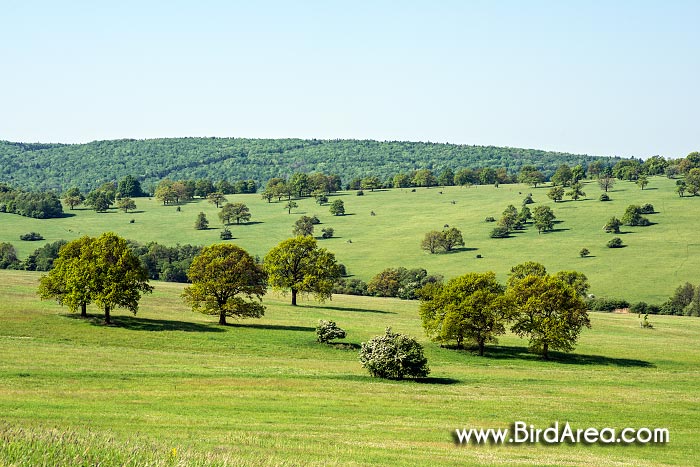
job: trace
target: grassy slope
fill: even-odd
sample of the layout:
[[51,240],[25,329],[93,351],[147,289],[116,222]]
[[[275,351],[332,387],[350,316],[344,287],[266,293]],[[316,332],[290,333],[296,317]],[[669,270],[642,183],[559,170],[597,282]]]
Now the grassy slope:
[[[511,265],[528,260],[540,261],[552,271],[574,269],[588,274],[593,294],[661,303],[684,281],[699,282],[693,259],[700,251],[700,243],[697,239],[700,221],[696,215],[699,199],[679,198],[674,191],[674,180],[653,178],[648,188],[642,191],[632,183],[619,182],[611,193],[612,201],[604,203],[597,200],[601,191],[594,182],[585,185],[590,200],[553,203],[546,196],[548,188],[533,189],[523,185],[482,186],[467,188],[458,187],[370,192],[360,198],[349,192],[337,195],[345,201],[347,217],[332,217],[327,206],[317,206],[311,198],[298,201],[299,207],[288,216],[281,203],[266,203],[257,195],[229,195],[229,201],[243,201],[251,208],[253,224],[232,227],[236,243],[262,257],[273,246],[290,235],[294,221],[302,214],[318,215],[324,224],[317,226],[317,235],[324,226],[333,226],[338,237],[322,241],[355,276],[367,280],[385,267],[424,267],[430,272],[452,277],[468,271],[493,270],[504,280]],[[215,206],[200,200],[182,206],[179,213],[173,206],[163,207],[156,200],[136,199],[140,212],[126,214],[116,211],[100,214],[87,210],[72,210],[73,217],[48,220],[36,220],[0,213],[0,240],[13,242],[23,258],[43,242],[19,242],[19,234],[37,230],[49,241],[74,238],[81,234],[96,235],[109,229],[131,239],[171,244],[180,243],[207,244],[219,241],[219,224]],[[559,231],[541,235],[532,227],[507,239],[491,239],[487,236],[494,225],[483,221],[488,215],[498,218],[508,203],[520,208],[523,196],[532,191],[535,202],[552,206],[561,223],[556,226]],[[613,250],[604,247],[611,236],[600,230],[610,216],[621,217],[628,204],[653,203],[659,213],[649,216],[656,225],[644,228],[623,228],[626,248]],[[442,229],[445,223],[463,230],[467,250],[445,255],[429,255],[418,247],[427,230]],[[205,211],[213,229],[197,232],[193,227],[198,211]],[[582,259],[577,255],[582,247],[588,248],[593,256]]]
[[[61,460],[72,464],[89,457],[118,464],[149,462],[164,464],[173,447],[183,465],[226,461],[231,465],[645,465],[690,465],[697,461],[699,351],[700,319],[653,316],[654,330],[642,330],[635,315],[592,314],[593,329],[584,332],[575,354],[545,363],[525,353],[524,341],[508,335],[482,359],[468,352],[445,350],[427,342],[421,333],[416,303],[397,300],[338,296],[324,305],[309,301],[293,309],[286,298],[269,295],[267,316],[220,329],[213,318],[190,313],[178,298],[182,285],[158,282],[155,293],[144,299],[138,316],[116,313],[116,328],[77,319],[54,303],[39,302],[34,294],[38,273],[0,271],[0,411],[3,415],[0,425],[0,463],[42,464],[42,452],[49,452],[47,465]],[[506,427],[516,419],[544,428],[556,420],[571,422],[573,427],[668,427],[672,441],[666,446],[545,446],[539,445],[454,447],[450,432],[457,427]],[[356,352],[315,344],[313,329],[319,318],[332,318],[348,331],[348,342],[358,344],[388,327],[420,337],[426,348],[434,378],[425,383],[380,381],[369,378],[357,362]],[[67,433],[70,441],[57,442],[57,433]]]

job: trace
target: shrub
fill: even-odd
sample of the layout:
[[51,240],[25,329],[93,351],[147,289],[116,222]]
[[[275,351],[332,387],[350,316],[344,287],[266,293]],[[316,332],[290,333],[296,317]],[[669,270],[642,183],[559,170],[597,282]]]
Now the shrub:
[[228,228],[224,228],[220,233],[220,238],[223,240],[231,240],[233,237],[232,233]]
[[530,193],[531,194],[527,194],[522,203],[524,205],[522,206],[529,204],[533,204],[534,202],[532,198],[532,194]]
[[631,305],[629,309],[631,313],[643,314],[647,313],[647,308],[648,310],[649,306],[646,302],[639,302]]
[[362,196],[364,195],[364,191],[362,190],[358,190],[356,193],[357,196]]
[[617,309],[630,308],[630,303],[623,299],[603,298],[594,298],[596,299],[591,299],[587,302],[589,310],[596,311],[611,312]]
[[327,343],[334,339],[342,339],[346,337],[346,331],[338,327],[334,321],[319,320],[318,326],[316,329],[317,341],[321,343]]
[[317,216],[315,215],[310,218],[310,220],[311,224],[316,225],[320,224],[321,222]]
[[339,279],[334,285],[332,292],[334,294],[354,295],[359,296],[364,296],[368,295],[367,286],[365,282],[360,279]]
[[579,253],[579,255],[583,258],[589,255],[590,253],[590,251],[586,248],[582,248]]
[[610,198],[608,194],[606,193],[602,193],[599,198],[600,201],[610,201]]
[[35,241],[44,240],[44,237],[40,234],[36,232],[31,232],[29,233],[20,235],[20,240],[27,241]]
[[402,379],[406,377],[418,378],[427,376],[430,371],[427,365],[427,360],[424,355],[422,346],[413,338],[399,333],[391,333],[391,328],[387,328],[384,335],[375,336],[367,342],[362,344],[359,354],[359,359],[363,367],[374,377],[390,379]]
[[646,204],[645,204],[639,208],[639,212],[642,214],[653,214],[656,212],[653,205],[649,203],[648,203]]
[[505,238],[509,236],[509,230],[505,227],[500,226],[495,228],[491,231],[490,236],[492,238]]
[[334,229],[330,227],[322,229],[322,238],[325,239],[332,238],[334,233]]
[[618,237],[614,237],[607,243],[607,247],[610,248],[621,248],[624,246],[622,240]]
[[485,222],[494,222],[496,221],[494,217],[490,216],[489,216],[485,218]]

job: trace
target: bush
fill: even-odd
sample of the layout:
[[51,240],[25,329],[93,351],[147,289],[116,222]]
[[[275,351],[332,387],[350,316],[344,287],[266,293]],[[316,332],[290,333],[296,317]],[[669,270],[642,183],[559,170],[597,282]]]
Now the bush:
[[600,201],[610,201],[610,198],[608,194],[606,193],[602,193],[599,198]]
[[332,292],[334,294],[354,295],[359,296],[364,296],[368,295],[367,284],[363,281],[359,279],[339,279],[334,285]]
[[502,227],[500,226],[495,228],[491,231],[490,236],[492,238],[507,238],[509,235],[509,231],[506,227]]
[[534,202],[532,198],[532,194],[530,193],[531,194],[527,194],[522,203],[523,207],[524,206],[528,204],[533,204]]
[[617,309],[630,308],[630,303],[623,299],[601,298],[589,299],[587,303],[589,310],[596,311],[611,312]]
[[334,233],[334,229],[330,227],[322,229],[322,237],[323,239],[327,239],[332,238]]
[[590,254],[590,251],[586,248],[582,248],[579,253],[580,257],[584,258]]
[[485,218],[485,222],[494,222],[496,221],[494,217],[490,216],[489,216]]
[[317,341],[321,343],[327,343],[334,339],[342,339],[346,337],[346,331],[338,327],[334,321],[319,320],[318,326],[316,329]]
[[356,193],[357,196],[362,196],[364,195],[364,191],[362,190],[358,190]]
[[656,212],[653,205],[648,203],[646,204],[645,204],[639,208],[639,212],[642,214],[653,214]]
[[320,224],[321,222],[317,216],[315,215],[310,218],[310,220],[311,224],[316,225]]
[[20,235],[20,240],[27,241],[35,241],[44,240],[44,237],[40,234],[36,232],[31,232],[26,234]]
[[607,247],[610,248],[621,248],[624,246],[622,240],[618,237],[614,237],[607,243]]
[[422,346],[413,338],[399,333],[392,333],[391,328],[387,328],[384,335],[375,336],[367,342],[362,344],[359,354],[359,359],[363,367],[374,377],[390,379],[402,379],[406,377],[419,378],[427,376],[430,371],[427,365],[427,360],[424,355]]
[[233,237],[232,233],[228,228],[224,228],[223,231],[220,232],[220,238],[223,240],[231,240]]

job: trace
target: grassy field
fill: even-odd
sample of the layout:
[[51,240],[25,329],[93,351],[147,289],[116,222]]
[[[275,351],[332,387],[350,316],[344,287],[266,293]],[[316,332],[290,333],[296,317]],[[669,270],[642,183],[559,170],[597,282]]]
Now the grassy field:
[[[143,299],[138,315],[116,312],[113,326],[102,326],[98,317],[83,321],[52,302],[39,302],[35,294],[39,273],[0,270],[0,465],[111,465],[401,465],[682,466],[697,465],[700,395],[697,390],[700,379],[700,319],[653,316],[654,330],[641,329],[637,315],[592,314],[593,329],[584,331],[573,355],[556,354],[549,363],[526,353],[526,342],[508,334],[481,359],[471,352],[443,349],[426,341],[421,330],[415,301],[339,296],[324,304],[303,300],[300,307],[290,307],[288,298],[270,294],[265,299],[268,309],[265,317],[219,328],[215,318],[191,313],[178,298],[183,285],[157,282],[154,294]],[[555,421],[569,421],[573,428],[601,427],[664,427],[670,430],[670,442],[665,446],[539,445],[455,446],[451,434],[456,427],[504,428],[517,419],[545,428]],[[417,337],[424,343],[432,372],[422,383],[373,380],[359,365],[354,347],[388,327]],[[348,333],[345,346],[317,345],[313,329],[320,318],[336,320]]]
[[[668,298],[676,287],[685,281],[700,282],[694,259],[700,252],[700,240],[696,237],[700,227],[700,199],[691,197],[681,198],[674,191],[675,181],[656,176],[645,191],[630,182],[618,182],[610,194],[612,202],[597,201],[601,190],[594,181],[584,185],[589,199],[554,203],[545,196],[549,189],[515,185],[435,188],[401,189],[367,192],[362,197],[347,191],[336,196],[345,201],[347,216],[337,217],[330,215],[328,206],[318,206],[313,199],[298,200],[299,207],[288,214],[281,203],[268,203],[256,195],[231,195],[228,200],[247,203],[253,216],[250,224],[231,227],[236,244],[261,257],[280,241],[290,236],[294,222],[301,215],[317,215],[324,224],[316,226],[317,236],[324,226],[334,227],[337,237],[319,242],[331,250],[354,276],[367,280],[386,267],[423,267],[430,272],[452,277],[471,271],[494,271],[504,281],[511,266],[529,260],[543,262],[550,272],[573,269],[586,273],[595,295],[658,303]],[[97,235],[105,231],[113,231],[124,237],[145,242],[207,244],[219,241],[220,226],[216,208],[208,202],[199,200],[183,205],[179,213],[174,206],[162,206],[154,199],[137,199],[138,212],[126,214],[115,210],[101,214],[85,209],[77,209],[62,219],[38,220],[0,213],[0,240],[13,243],[23,258],[44,242],[21,242],[18,235],[32,231],[42,233],[47,241],[75,238],[82,234]],[[525,194],[532,192],[535,202],[552,206],[557,217],[556,231],[539,235],[533,226],[506,239],[490,239],[489,234],[494,225],[483,220],[488,216],[499,217],[508,204],[513,204],[519,209]],[[628,247],[608,250],[605,245],[612,236],[601,229],[610,216],[622,217],[627,205],[652,203],[658,212],[647,217],[656,224],[648,227],[623,227],[622,239]],[[426,231],[442,229],[445,224],[462,229],[466,247],[451,254],[429,255],[420,249],[420,243]],[[203,232],[193,229],[199,211],[205,212],[212,228]],[[584,246],[590,250],[591,257],[579,258],[579,252]]]

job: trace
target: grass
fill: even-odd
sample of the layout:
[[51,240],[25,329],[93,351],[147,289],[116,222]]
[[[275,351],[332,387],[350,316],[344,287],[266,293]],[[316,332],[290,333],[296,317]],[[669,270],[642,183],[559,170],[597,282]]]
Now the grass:
[[[511,266],[531,259],[545,264],[549,271],[578,270],[588,275],[594,295],[655,303],[664,302],[677,286],[687,281],[698,282],[694,258],[700,251],[700,243],[697,239],[700,221],[696,214],[699,199],[690,197],[679,198],[675,191],[675,181],[656,176],[645,191],[630,182],[619,182],[610,193],[612,202],[597,201],[601,191],[593,181],[584,186],[589,199],[554,203],[546,197],[547,187],[535,189],[522,185],[459,187],[380,190],[360,196],[348,191],[337,195],[346,205],[347,216],[331,216],[328,206],[318,206],[311,198],[297,201],[299,205],[289,216],[281,203],[268,203],[256,195],[230,195],[228,201],[240,201],[249,205],[253,218],[249,225],[231,225],[235,243],[261,257],[280,241],[290,236],[294,222],[301,215],[317,215],[323,223],[315,227],[318,236],[322,227],[333,227],[337,237],[318,242],[334,253],[352,275],[367,280],[386,267],[422,267],[433,273],[452,277],[471,271],[493,271],[504,281]],[[154,199],[140,198],[137,212],[125,213],[114,210],[99,214],[87,209],[69,210],[66,218],[46,220],[31,219],[9,214],[0,214],[0,241],[13,242],[22,258],[46,242],[111,231],[125,237],[143,242],[207,244],[218,242],[221,228],[215,207],[202,199],[182,205],[179,212],[174,206],[163,206]],[[533,226],[506,239],[490,239],[489,234],[494,225],[483,221],[488,215],[498,219],[508,203],[519,207],[526,193],[532,193],[535,202],[552,206],[557,217],[556,231],[539,235]],[[627,248],[610,249],[605,246],[612,235],[603,232],[602,227],[611,216],[621,217],[628,205],[652,203],[659,213],[647,216],[656,224],[648,227],[623,227],[622,238]],[[451,254],[430,255],[420,249],[420,243],[426,231],[442,229],[445,224],[462,229],[466,247]],[[212,228],[204,231],[194,230],[194,223],[200,210],[206,214]],[[19,241],[19,235],[31,231],[40,232],[47,240],[36,242]],[[591,251],[590,257],[580,258],[578,252],[585,247]]]
[[[593,329],[584,331],[574,354],[556,354],[550,363],[526,353],[526,342],[508,334],[481,359],[471,351],[442,349],[424,338],[417,315],[417,302],[338,295],[324,304],[304,300],[298,308],[289,306],[289,297],[268,294],[266,317],[219,328],[215,318],[191,313],[180,300],[181,284],[157,283],[154,294],[143,299],[138,314],[115,312],[113,326],[104,326],[97,315],[82,320],[54,303],[38,301],[35,294],[38,273],[0,270],[0,414],[0,465],[131,465],[508,465],[685,466],[697,463],[697,431],[700,426],[698,382],[700,320],[681,317],[653,316],[654,330],[641,329],[636,315],[592,314]],[[545,428],[555,421],[569,421],[573,427],[664,427],[670,430],[670,443],[664,446],[538,445],[456,447],[451,437],[454,428],[508,426],[517,419]],[[417,337],[425,346],[432,373],[422,382],[381,381],[370,378],[360,366],[354,346],[389,327]],[[316,344],[314,329],[319,319],[333,319],[348,332],[347,347]]]

